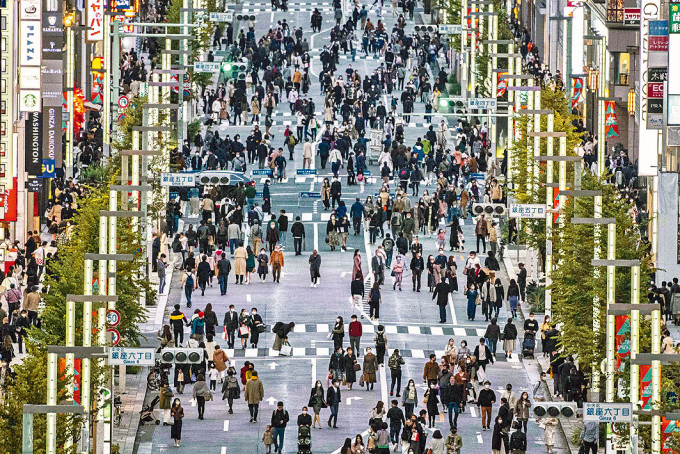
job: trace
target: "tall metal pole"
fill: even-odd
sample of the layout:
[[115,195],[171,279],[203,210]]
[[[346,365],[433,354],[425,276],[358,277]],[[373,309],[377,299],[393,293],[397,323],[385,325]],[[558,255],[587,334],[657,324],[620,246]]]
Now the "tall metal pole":
[[[607,152],[606,146],[605,129],[605,101],[598,99],[598,120],[597,127],[598,149],[598,176],[602,177],[605,172],[605,156]],[[598,87],[599,98],[608,98],[608,93],[606,75],[607,75],[606,66],[606,37],[603,36],[598,43],[599,74]]]
[[[47,353],[47,392],[46,401],[47,405],[57,405],[57,353]],[[46,446],[46,454],[56,454],[57,422],[57,413],[47,413],[46,418],[47,422],[46,433],[47,437]]]
[[[81,403],[85,410],[87,416],[84,420],[83,449],[88,448],[91,428],[90,426],[91,394],[91,360],[88,356],[81,359]],[[85,301],[83,304],[83,347],[92,347],[92,302]],[[84,295],[92,295],[93,267],[93,260],[84,260],[84,264],[83,291]]]
[[[120,60],[120,50],[121,22],[117,21],[113,21],[113,32],[112,57],[113,64],[110,70],[107,66],[106,70],[112,72],[114,78],[113,80],[112,89],[113,101],[111,105],[113,112],[112,118],[114,119],[112,128],[115,134],[118,130],[118,124],[117,120],[119,111],[118,106],[118,100],[120,93],[118,81],[120,80],[120,68],[118,63]],[[109,73],[105,74],[107,78]]]
[[[633,410],[639,410],[640,392],[639,388],[640,382],[639,365],[635,364],[633,360],[635,360],[639,351],[639,310],[632,310],[630,319],[631,323],[631,335],[630,340],[631,344],[630,351],[630,400],[633,405]],[[640,290],[640,266],[633,266],[631,269],[631,304],[640,304],[639,294]],[[637,434],[637,416],[633,415],[634,421],[630,426],[630,437],[632,446],[636,446]]]
[[461,55],[462,59],[461,84],[461,96],[466,99],[468,89],[467,91],[468,86],[467,77],[467,36],[468,32],[467,28],[467,0],[461,0],[461,24],[462,28],[461,37]]
[[[652,360],[652,406],[653,410],[660,411],[660,406],[661,370],[661,364],[659,360]],[[660,309],[652,310],[651,333],[651,351],[652,355],[660,354],[661,338],[661,318]],[[652,454],[661,454],[661,416],[652,412],[652,429],[651,434],[652,450]]]
[[[606,402],[614,402],[615,396],[615,354],[616,356],[615,347],[615,315],[607,314],[607,327],[606,331],[607,341],[607,357]],[[615,303],[615,286],[616,268],[612,265],[607,265],[607,309],[611,308]],[[608,224],[607,259],[613,261],[616,257],[616,224]]]
[[[546,188],[546,254],[545,274],[546,278],[545,303],[545,316],[551,316],[552,308],[552,290],[549,288],[552,283],[552,276],[553,257],[551,235],[552,237],[553,214],[551,211],[554,205],[554,191],[551,186],[554,181],[554,175],[553,162],[549,160],[546,163],[546,179],[547,183]],[[548,135],[547,140],[547,156],[553,156],[554,138]],[[554,126],[554,114],[549,114],[547,121],[547,132],[553,132]]]
[[[599,401],[600,391],[600,366],[595,364],[592,368],[592,374],[591,401]],[[594,224],[594,249],[593,256],[595,260],[600,259],[601,253],[601,226],[598,224]],[[599,299],[596,295],[593,299],[593,333],[600,333],[600,314]],[[594,218],[602,218],[602,196],[598,195],[594,197]],[[600,270],[598,266],[592,271],[596,280],[600,275]]]
[[69,121],[66,133],[66,141],[65,168],[65,176],[69,178],[73,177],[74,157],[73,158],[74,138],[74,107],[75,69],[74,56],[74,36],[75,32],[72,26],[67,28],[67,58],[66,69],[67,81],[66,85],[67,91],[67,105],[69,116]]
[[[477,16],[471,16],[471,35],[470,58],[470,77],[469,84],[470,90],[469,97],[476,97],[476,71],[477,73],[476,63],[477,32],[476,21]],[[476,8],[471,8],[472,11]]]
[[103,39],[102,43],[103,49],[103,58],[105,70],[103,81],[103,94],[102,117],[103,143],[103,151],[105,156],[110,156],[110,146],[111,138],[110,134],[111,122],[111,101],[112,85],[115,86],[118,84],[118,79],[115,79],[112,84],[112,69],[118,66],[118,62],[112,62],[111,55],[110,30],[111,16],[104,16]]

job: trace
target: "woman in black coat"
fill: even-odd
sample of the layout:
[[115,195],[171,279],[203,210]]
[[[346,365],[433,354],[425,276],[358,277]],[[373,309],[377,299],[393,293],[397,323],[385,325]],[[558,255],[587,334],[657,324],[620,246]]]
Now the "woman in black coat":
[[503,428],[503,421],[501,417],[496,417],[494,426],[493,430],[492,441],[492,452],[495,454],[500,454],[501,452],[502,446],[504,442],[505,435],[502,430]]
[[346,353],[344,357],[345,375],[345,379],[349,390],[352,390],[353,383],[357,382],[356,378],[357,372],[354,365],[358,365],[357,358],[351,347],[348,347]]
[[458,251],[461,246],[459,239],[459,231],[462,235],[462,230],[460,226],[458,217],[454,215],[450,224],[449,225],[450,237],[449,241],[450,247],[450,251]]

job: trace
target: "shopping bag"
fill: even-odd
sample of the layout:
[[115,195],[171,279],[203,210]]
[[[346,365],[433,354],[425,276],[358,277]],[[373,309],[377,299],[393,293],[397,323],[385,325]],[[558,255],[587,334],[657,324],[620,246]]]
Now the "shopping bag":
[[222,336],[223,340],[228,340],[228,335],[226,326],[225,325]]
[[486,381],[487,377],[485,371],[480,367],[477,372],[477,380],[480,382],[478,383],[483,383]]
[[282,345],[280,351],[280,355],[283,356],[291,356],[292,354],[292,347],[289,345]]
[[365,382],[364,375],[365,374],[361,374],[359,382],[359,385],[363,387]]
[[240,328],[239,326],[239,333],[242,335],[248,335],[250,331],[249,327],[245,326],[241,326]]

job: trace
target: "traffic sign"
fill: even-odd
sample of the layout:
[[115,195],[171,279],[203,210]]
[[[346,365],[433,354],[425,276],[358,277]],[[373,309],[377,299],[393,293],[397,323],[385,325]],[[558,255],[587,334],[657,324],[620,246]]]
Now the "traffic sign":
[[252,175],[259,175],[272,176],[273,174],[273,169],[269,168],[271,169],[253,169],[252,171]]
[[475,109],[480,110],[484,109],[489,110],[496,110],[497,106],[497,102],[496,98],[468,98],[468,109]]
[[124,109],[128,107],[130,102],[129,98],[127,96],[123,95],[121,96],[120,96],[118,100],[118,104],[119,108]]
[[321,193],[319,192],[300,192],[300,197],[303,198],[321,198]]
[[307,175],[316,175],[317,173],[316,169],[297,169],[297,171],[296,171],[298,176]]
[[232,22],[233,20],[233,15],[234,15],[233,11],[228,11],[224,12],[210,12],[209,17],[210,21],[217,22]]
[[439,33],[442,34],[458,34],[462,33],[462,25],[460,24],[439,24]]
[[219,73],[220,69],[220,62],[194,62],[194,69],[196,72],[207,73]]
[[633,416],[633,403],[611,403],[585,402],[583,410],[583,421],[586,422],[618,423],[627,422],[632,422]]
[[546,205],[542,204],[510,204],[509,217],[514,218],[522,218],[541,219],[545,219]]
[[121,365],[150,366],[155,365],[155,356],[153,348],[140,348],[118,347],[113,347],[109,349],[108,366]]
[[107,333],[110,333],[112,346],[117,346],[120,341],[120,335],[119,331],[113,328],[109,328],[111,329],[107,329]]
[[120,113],[122,114],[119,114],[117,121],[119,125],[121,125],[126,117],[126,114],[124,113]]
[[121,318],[120,312],[114,309],[109,309],[108,311],[107,309],[106,317],[107,325],[113,328],[119,325]]

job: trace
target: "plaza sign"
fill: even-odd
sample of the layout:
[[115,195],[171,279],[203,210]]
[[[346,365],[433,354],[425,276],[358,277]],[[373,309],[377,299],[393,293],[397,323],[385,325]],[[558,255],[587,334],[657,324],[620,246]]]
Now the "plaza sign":
[[155,356],[153,348],[139,348],[117,347],[109,347],[108,364],[110,366],[121,365],[132,366],[153,366],[155,363]]
[[469,98],[468,101],[468,109],[476,109],[480,110],[484,109],[489,110],[496,110],[497,106],[497,100],[494,98]]
[[220,73],[220,62],[195,62],[194,65],[194,71],[202,73]]
[[511,204],[509,211],[509,218],[520,218],[541,219],[545,219],[546,210],[546,206],[542,204]]
[[611,423],[627,423],[632,422],[633,416],[633,410],[632,403],[611,403],[585,402],[583,410],[583,421],[586,422]]
[[192,187],[196,185],[195,174],[191,173],[161,173],[161,186],[171,186]]
[[438,30],[440,34],[458,34],[462,33],[462,25],[460,24],[439,24],[439,26]]

